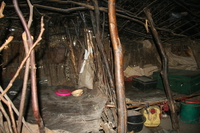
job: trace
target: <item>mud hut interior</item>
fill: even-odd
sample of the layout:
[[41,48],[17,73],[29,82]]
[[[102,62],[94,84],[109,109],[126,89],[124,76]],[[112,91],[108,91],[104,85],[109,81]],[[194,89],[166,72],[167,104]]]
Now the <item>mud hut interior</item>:
[[0,81],[1,85],[0,90],[0,132],[5,133],[127,133],[133,133],[137,132],[144,133],[174,133],[178,132],[185,133],[199,133],[200,91],[200,9],[200,2],[196,0],[104,0],[21,0],[1,1],[0,14]]

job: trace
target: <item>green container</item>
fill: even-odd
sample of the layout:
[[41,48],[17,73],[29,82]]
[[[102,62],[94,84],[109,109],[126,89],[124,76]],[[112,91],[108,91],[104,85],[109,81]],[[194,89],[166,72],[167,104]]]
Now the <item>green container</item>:
[[[181,69],[169,69],[168,74],[169,81],[171,90],[175,92],[177,92],[185,94],[190,94],[196,92],[200,90],[200,71],[181,70],[179,70]],[[157,88],[164,89],[163,81],[161,76],[160,71],[158,71],[153,73],[153,78],[157,80]]]
[[199,122],[199,117],[200,105],[200,101],[195,99],[185,99],[185,100],[181,102],[181,110],[180,117],[181,121],[186,122],[184,123],[195,124]]

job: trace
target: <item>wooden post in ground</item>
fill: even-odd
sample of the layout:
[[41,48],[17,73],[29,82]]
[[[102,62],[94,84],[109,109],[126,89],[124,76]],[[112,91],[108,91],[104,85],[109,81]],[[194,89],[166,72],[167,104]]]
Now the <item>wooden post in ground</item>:
[[123,57],[122,48],[118,34],[118,32],[116,18],[115,0],[108,0],[108,10],[109,22],[109,26],[111,38],[113,49],[114,55],[115,73],[116,95],[117,93],[117,107],[118,117],[117,132],[120,133],[126,133],[127,131],[127,111],[125,97],[124,77],[123,72]]
[[161,42],[160,38],[159,38],[157,30],[155,28],[153,20],[151,14],[149,10],[145,8],[144,11],[144,12],[146,15],[151,31],[159,51],[160,51],[162,62],[162,66],[163,70],[162,69],[161,73],[163,80],[165,90],[169,105],[170,109],[171,116],[172,126],[173,129],[178,131],[179,129],[179,125],[177,113],[176,114],[175,102],[172,96],[172,95],[169,82],[168,77],[168,60],[164,49]]

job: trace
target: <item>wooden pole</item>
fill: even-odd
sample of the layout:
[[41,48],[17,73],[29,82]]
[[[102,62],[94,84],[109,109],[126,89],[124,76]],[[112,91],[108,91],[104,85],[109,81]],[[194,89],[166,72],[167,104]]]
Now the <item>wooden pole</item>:
[[[39,128],[39,132],[41,133],[45,133],[45,131],[43,121],[40,115],[38,101],[37,84],[36,79],[36,75],[35,58],[35,53],[33,49],[30,54],[30,58],[31,70],[30,69],[31,75],[31,84],[32,98],[32,102],[33,112]],[[33,41],[31,37],[30,30],[29,32],[28,26],[23,15],[22,14],[19,8],[17,0],[13,0],[13,4],[17,14],[18,14],[18,15],[25,30],[27,37],[27,42],[31,48],[33,45]]]
[[117,24],[116,17],[115,0],[108,0],[108,10],[109,22],[109,26],[112,43],[114,55],[115,71],[115,79],[116,89],[117,99],[118,117],[117,132],[120,133],[126,133],[127,131],[127,111],[125,97],[124,77],[123,72],[123,57],[122,48],[118,34]]
[[160,51],[162,62],[163,71],[162,69],[161,73],[163,80],[165,90],[169,105],[170,109],[172,125],[172,128],[176,130],[179,130],[179,126],[178,119],[175,107],[175,102],[172,96],[172,95],[169,82],[168,77],[168,60],[164,49],[162,45],[162,43],[158,35],[158,33],[156,29],[155,28],[153,20],[151,14],[149,10],[145,8],[144,10],[144,14],[145,13],[148,20],[151,31],[157,46],[159,51]]
[[114,83],[111,73],[109,65],[106,54],[105,55],[105,50],[104,50],[100,34],[100,26],[99,21],[100,23],[100,18],[99,16],[100,14],[97,0],[93,0],[95,9],[96,23],[96,28],[95,32],[96,31],[95,35],[96,37],[96,41],[97,43],[103,58],[104,63],[105,63],[106,70],[108,75],[110,86],[112,88],[114,88]]

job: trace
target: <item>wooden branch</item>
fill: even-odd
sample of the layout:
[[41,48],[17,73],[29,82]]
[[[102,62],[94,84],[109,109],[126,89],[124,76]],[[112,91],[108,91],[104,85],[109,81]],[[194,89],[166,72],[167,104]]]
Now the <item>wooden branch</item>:
[[[99,79],[99,82],[103,82],[103,78],[104,78],[104,80],[108,78],[109,81],[107,85],[106,83],[108,82],[105,83],[108,87],[107,91],[104,93],[115,103],[116,106],[116,96],[115,89],[114,80],[112,76],[110,67],[109,66],[107,58],[102,41],[100,37],[100,29],[99,20],[100,20],[99,16],[99,12],[98,8],[99,10],[98,4],[96,1],[94,4],[96,10],[95,11],[96,20],[95,21],[94,15],[92,11],[90,11],[92,24],[93,26],[93,30],[96,37],[96,39],[97,45],[101,55],[103,56],[101,57],[98,54],[98,58],[101,58],[103,59],[103,63],[105,64],[105,68],[103,69],[99,67],[99,70],[103,73],[107,72],[107,75],[103,75],[105,74],[102,75],[106,77],[102,77],[100,75],[97,77],[101,77]],[[100,64],[103,64],[99,62],[97,62]],[[106,92],[109,92],[108,95]],[[98,24],[98,29],[97,27]],[[100,74],[99,72],[98,74]]]
[[108,62],[103,46],[101,39],[100,30],[99,20],[100,21],[99,15],[99,11],[98,8],[99,10],[98,4],[96,0],[92,0],[94,1],[94,6],[97,8],[95,8],[96,24],[96,28],[95,32],[96,31],[95,35],[96,37],[96,41],[98,45],[98,47],[102,55],[103,59],[105,65],[109,80],[110,86],[113,90],[115,86],[114,83],[113,78],[111,74],[110,68]]
[[178,34],[173,32],[175,31],[168,29],[162,28],[158,28],[158,26],[156,29],[161,31],[165,31],[170,33],[175,36],[182,37],[189,37],[183,34]]
[[76,11],[85,10],[88,8],[84,7],[77,7],[66,9],[57,8],[53,7],[47,6],[36,4],[34,4],[34,8],[35,7],[42,9],[53,11],[63,13],[68,13]]
[[78,21],[77,20],[77,25],[75,24],[73,20],[72,21],[72,22],[74,26],[74,30],[76,34],[77,39],[79,39],[79,33],[80,35],[79,30],[79,26],[80,26]]
[[108,10],[109,22],[109,26],[111,37],[113,48],[114,55],[115,69],[115,79],[117,98],[118,117],[117,133],[126,133],[127,131],[127,112],[125,100],[125,89],[124,85],[123,66],[123,57],[122,48],[118,34],[117,24],[116,17],[115,0],[109,0],[108,3]]
[[1,102],[0,103],[0,109],[4,116],[8,124],[8,131],[11,133],[13,133],[11,126],[11,122],[9,117],[4,108]]
[[[61,4],[73,4],[78,5],[83,7],[78,7],[66,9],[62,9],[53,7],[47,6],[36,4],[33,5],[38,8],[52,11],[56,12],[67,13],[77,11],[88,9],[90,10],[94,10],[96,9],[92,6],[84,3],[72,1],[68,1],[52,0],[48,0],[48,2],[55,2]],[[145,23],[145,19],[141,17],[137,17],[137,15],[134,16],[134,15],[126,11],[120,10],[115,10],[118,12],[115,14],[119,17],[127,19],[135,22],[139,24],[144,25]],[[182,34],[178,34],[173,32],[175,31],[168,29],[156,27],[157,30],[160,30],[168,32],[175,36],[182,37],[187,37],[186,35]],[[99,7],[99,10],[103,12],[108,12],[108,9],[104,7]],[[25,4],[20,4],[20,7],[27,7],[27,5]],[[6,5],[6,8],[10,8],[14,7],[12,5],[8,5],[7,7]]]
[[151,30],[152,34],[161,54],[162,62],[163,71],[161,73],[163,79],[165,91],[166,91],[166,96],[167,96],[170,109],[171,115],[172,124],[172,128],[178,131],[179,130],[178,119],[175,107],[175,101],[173,99],[169,83],[168,74],[168,60],[164,49],[162,45],[162,43],[159,37],[158,36],[157,30],[155,28],[153,20],[151,16],[151,14],[149,10],[145,8],[144,10],[144,14],[145,13],[149,23]]
[[100,15],[99,9],[98,2],[97,0],[92,0],[94,4],[94,8],[96,20],[96,31],[98,35],[100,32],[100,27],[99,23],[100,19],[99,15]]
[[[95,7],[91,5],[79,2],[72,1],[68,0],[67,1],[55,0],[46,0],[49,2],[53,2],[61,4],[72,4],[85,7],[91,10],[95,10]],[[130,17],[133,18],[140,20],[144,20],[144,18],[136,16],[137,15],[132,15],[134,14],[126,10],[124,10],[120,9],[122,10],[116,9],[116,12],[122,14],[120,13],[125,14]],[[108,12],[108,9],[105,7],[99,7],[99,10],[104,12]]]
[[31,0],[27,0],[27,2],[29,7],[30,13],[29,11],[30,15],[29,13],[28,27],[30,29],[33,19],[33,6],[30,1]]
[[[7,95],[6,93],[4,96],[6,98],[4,99],[4,98],[1,100],[5,101],[5,100],[6,99],[9,103],[10,102],[13,109],[15,113],[19,116],[19,113],[17,109],[14,105],[10,99]],[[26,122],[25,121],[23,117],[22,120],[22,121],[25,126],[30,133],[34,133],[33,132]],[[2,93],[4,91],[0,85],[0,92]]]
[[0,18],[3,18],[5,16],[3,14],[4,8],[6,5],[4,1],[1,2],[0,13]]
[[103,17],[102,30],[101,40],[104,42],[104,35],[105,23],[105,12],[103,12]]
[[[62,9],[53,7],[47,6],[36,4],[33,5],[36,7],[42,9],[53,11],[64,13],[67,13],[77,11],[89,9],[91,10],[95,10],[95,8],[93,6],[81,3],[82,4],[80,5],[84,7],[76,7],[67,9]],[[136,18],[131,17],[124,15],[123,15],[119,13],[116,14],[116,15],[123,18],[129,19],[133,21],[141,24],[144,25],[144,22]],[[99,10],[107,13],[108,11],[108,9],[104,7],[99,7]]]
[[[30,62],[30,58],[28,58],[26,62],[26,65],[24,75],[23,85],[21,98],[19,111],[18,122],[18,127],[17,129],[19,133],[21,132],[22,120],[22,118],[24,110],[25,99],[26,97],[27,85],[29,74],[29,68]],[[33,7],[29,0],[27,0],[27,2],[29,6],[30,12],[28,24],[28,28],[30,29],[32,23],[33,17]],[[25,32],[22,34],[22,38],[24,45],[24,47],[26,55],[28,54],[29,48],[26,35]]]
[[14,132],[14,133],[18,133],[17,130],[16,123],[13,112],[10,102],[7,103],[7,104],[9,111],[11,119],[12,125]]
[[[133,105],[127,106],[127,108],[143,107],[145,107],[147,102],[148,104],[149,102],[149,105],[153,105],[165,102],[168,102],[168,99],[161,99],[163,100],[155,101],[150,101],[148,102],[149,101],[143,102],[135,102],[130,100],[126,101],[126,104],[135,104]],[[199,96],[200,94],[200,92],[198,92],[188,95],[176,97],[175,96],[174,100],[180,101],[180,100],[196,96]],[[107,105],[110,106],[112,107],[112,104]]]
[[[22,118],[24,111],[24,106],[26,97],[27,85],[29,73],[30,59],[29,57],[26,62],[25,70],[24,75],[23,85],[20,104],[19,110],[18,123],[18,132],[20,133],[21,131],[22,122]],[[26,55],[28,54],[29,48],[27,41],[26,35],[25,32],[22,34],[22,37],[24,45]]]
[[[65,4],[67,3],[71,3],[76,4],[84,7],[78,7],[67,9],[54,8],[54,7],[39,5],[40,4],[35,4],[33,5],[39,8],[58,12],[67,13],[74,11],[89,9],[90,10],[94,10],[96,9],[92,6],[87,4],[71,1],[55,1],[59,3],[60,3],[60,2]],[[145,25],[145,21],[142,20],[144,20],[143,18],[135,17],[128,15],[126,14],[128,13],[124,13],[127,15],[120,14],[124,12],[123,11],[119,11],[119,13],[116,13],[117,16],[123,18],[130,20],[142,25]],[[186,35],[174,33],[174,31],[169,29],[162,28],[156,27],[157,30],[160,30],[168,32],[175,36],[183,37],[187,37]],[[108,9],[104,7],[99,7],[99,10],[103,12],[108,12]],[[50,0],[49,2],[51,2]]]
[[95,21],[94,12],[91,10],[90,9],[90,14],[91,22],[93,30],[94,36],[97,32],[96,29],[96,25]]
[[87,22],[86,24],[85,14],[84,13],[80,13],[81,18],[83,22],[84,30],[83,28],[85,35],[84,33],[84,43],[83,44],[85,47],[86,49],[86,45],[87,41],[86,39],[88,39],[86,37],[86,33],[85,33],[87,28]]
[[[42,28],[39,36],[35,43],[32,45],[30,46],[32,46],[30,50],[27,55],[22,62],[19,67],[13,78],[12,78],[10,82],[6,88],[2,93],[1,95],[0,93],[0,98],[3,99],[3,95],[9,90],[21,70],[27,59],[29,58],[30,54],[32,54],[32,64],[31,62],[32,68],[31,66],[32,72],[32,78],[33,80],[32,85],[32,89],[36,90],[31,93],[34,95],[34,98],[33,102],[35,103],[33,104],[35,108],[33,109],[36,109],[34,113],[36,115],[40,117],[39,112],[37,109],[38,107],[37,102],[37,98],[36,99],[35,97],[37,97],[37,90],[35,87],[36,87],[35,70],[34,56],[33,51],[34,48],[41,39],[41,35],[43,34],[44,28]],[[32,44],[32,41],[30,33],[26,24],[25,20],[22,15],[18,7],[17,1],[13,0],[14,5],[17,12],[20,17],[21,20],[23,24],[25,24],[24,26],[26,33],[28,37],[28,40],[29,44]],[[37,121],[39,123],[40,131],[42,133],[44,130],[43,123],[41,122],[41,118],[38,118]],[[42,22],[41,26],[43,27],[43,19],[42,17]]]
[[[31,74],[32,84],[31,82],[32,88],[32,103],[33,101],[32,105],[33,103],[34,114],[39,127],[40,133],[45,133],[45,131],[43,121],[40,115],[39,111],[38,100],[37,95],[38,97],[37,90],[36,79],[35,75],[36,77],[36,72],[35,63],[33,62],[32,61],[31,66],[31,70],[32,76]],[[33,53],[33,49],[39,42],[40,41],[42,40],[42,36],[45,29],[43,28],[44,26],[43,19],[43,15],[41,18],[41,28],[40,33],[37,39],[33,45],[30,50],[32,50],[32,54]],[[34,53],[32,56],[33,56],[33,60],[34,62],[35,61],[34,57]]]
[[[3,95],[12,87],[13,83],[19,74],[19,73],[23,67],[26,61],[29,57],[32,51],[36,46],[38,43],[42,38],[41,37],[44,31],[44,28],[42,28],[40,32],[40,35],[39,35],[37,40],[36,41],[30,49],[28,53],[21,63],[15,74],[11,80],[10,81],[8,85],[4,91],[3,91],[1,95],[0,93],[0,99],[2,99]],[[43,23],[40,25],[43,26]],[[43,20],[44,19],[40,20],[43,21]]]
[[[44,133],[45,131],[43,122],[39,112],[38,98],[37,89],[36,75],[35,58],[35,54],[33,49],[32,49],[30,58],[31,68],[31,82],[32,100],[33,112],[39,128],[40,133]],[[31,48],[33,45],[33,41],[31,37],[30,30],[29,32],[28,26],[23,15],[22,14],[19,8],[17,0],[13,0],[13,4],[16,11],[21,21],[27,35],[27,41]],[[43,21],[42,24],[40,25],[43,25]]]
[[70,53],[71,59],[72,65],[73,63],[74,70],[76,77],[76,85],[78,82],[78,73],[76,61],[74,52],[72,44],[72,40],[68,26],[65,25],[68,37],[69,37],[69,42],[66,42],[68,45]]
[[6,133],[5,130],[3,117],[1,110],[0,113],[0,126],[1,132]]
[[5,42],[0,48],[0,52],[4,49],[6,49],[7,45],[13,40],[13,36],[9,36],[7,40]]

